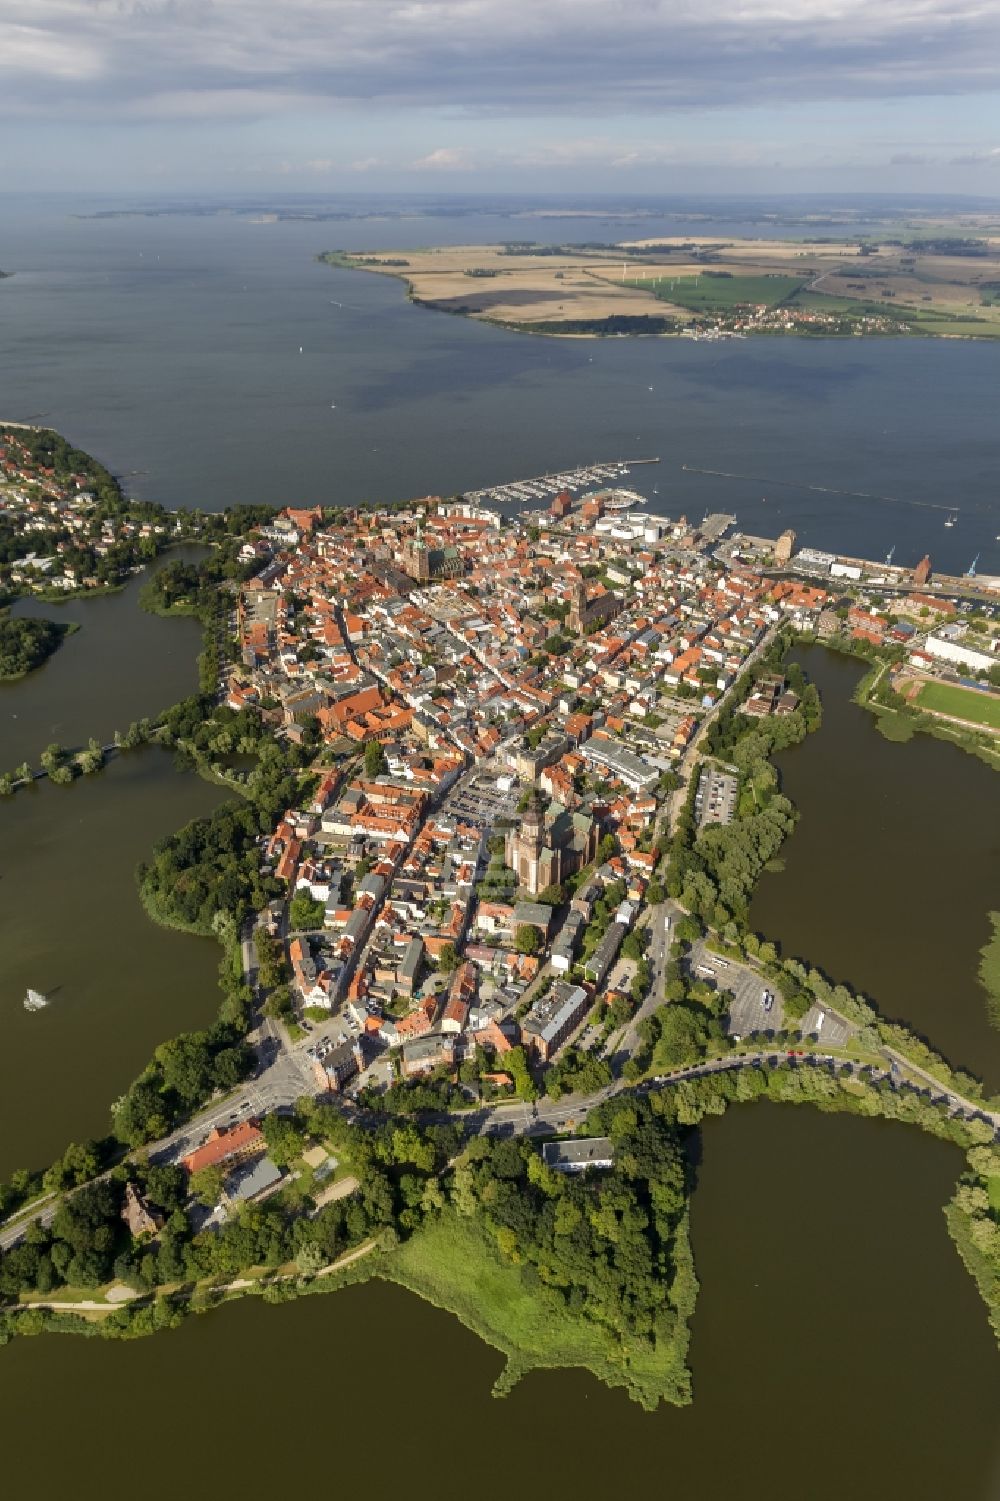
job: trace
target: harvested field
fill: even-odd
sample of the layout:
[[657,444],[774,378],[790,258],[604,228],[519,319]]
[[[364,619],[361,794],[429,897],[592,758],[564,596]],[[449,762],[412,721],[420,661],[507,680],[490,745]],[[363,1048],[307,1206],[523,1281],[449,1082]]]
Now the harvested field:
[[[706,237],[623,241],[617,244],[546,245],[520,241],[397,251],[330,252],[322,258],[330,263],[404,279],[413,299],[423,305],[513,327],[551,326],[554,331],[583,331],[608,320],[664,317],[695,331],[702,327],[773,333],[883,333],[1000,337],[1000,237],[989,236],[948,239],[939,228],[928,227],[923,241],[915,229],[908,238],[884,243],[733,240]],[[737,316],[745,306],[765,307],[774,316],[751,325]]]

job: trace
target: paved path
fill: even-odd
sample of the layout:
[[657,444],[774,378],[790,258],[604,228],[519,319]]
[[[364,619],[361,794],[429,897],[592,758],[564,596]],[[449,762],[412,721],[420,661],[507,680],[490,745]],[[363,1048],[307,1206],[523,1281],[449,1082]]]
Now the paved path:
[[886,1046],[883,1050],[885,1056],[901,1071],[906,1071],[915,1075],[929,1086],[937,1096],[945,1098],[953,1111],[960,1112],[979,1118],[992,1125],[994,1131],[1000,1133],[1000,1112],[992,1111],[983,1103],[968,1099],[959,1095],[929,1072],[911,1061],[904,1055]]

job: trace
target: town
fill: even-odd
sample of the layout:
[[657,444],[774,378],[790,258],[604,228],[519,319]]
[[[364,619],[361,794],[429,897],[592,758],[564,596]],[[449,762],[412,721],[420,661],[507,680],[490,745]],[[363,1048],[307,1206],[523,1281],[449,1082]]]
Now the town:
[[[242,795],[160,843],[136,877],[150,916],[220,938],[222,1007],[214,1027],[170,1040],[112,1108],[113,1138],[79,1147],[7,1190],[0,1239],[0,1294],[44,1296],[54,1282],[109,1289],[94,1313],[112,1330],[146,1326],[149,1291],[188,1276],[197,1299],[235,1295],[248,1283],[216,1279],[258,1266],[277,1290],[381,1256],[455,1200],[490,1216],[493,1171],[548,1176],[536,1208],[582,1173],[586,1190],[616,1196],[630,1179],[634,1132],[657,1131],[656,1172],[679,1187],[680,1131],[734,1101],[768,1095],[905,1119],[966,1144],[993,1142],[1000,1119],[980,1087],[867,1001],[750,930],[750,894],[797,821],[770,756],[820,728],[821,699],[793,647],[818,641],[870,660],[865,701],[880,716],[938,722],[966,749],[993,755],[999,637],[990,581],[937,578],[927,556],[910,570],[797,549],[792,531],[772,540],[739,533],[731,515],[668,518],[616,483],[628,466],[605,465],[500,487],[525,511],[507,518],[480,497],[436,498],[350,511],[297,506],[233,516],[200,570],[179,559],[150,580],[150,608],[200,613],[211,645],[200,662],[201,691],[121,743],[153,739]],[[686,1386],[661,1372],[639,1400],[685,1400]],[[666,1256],[685,1259],[683,1223],[664,1221]],[[94,1219],[81,1234],[91,1251],[73,1258],[77,1214]]]
[[[305,1034],[315,1087],[321,1091],[380,1089],[426,1074],[469,1080],[486,1099],[514,1093],[518,1078],[504,1062],[514,1052],[518,1068],[550,1066],[568,1042],[585,1033],[608,1057],[651,991],[652,896],[671,806],[696,755],[701,729],[783,622],[809,630],[831,599],[829,591],[719,564],[710,553],[732,518],[710,516],[698,527],[623,507],[619,491],[572,498],[564,489],[544,508],[511,522],[470,501],[430,499],[401,509],[363,512],[329,529],[319,509],[286,510],[244,546],[247,560],[267,559],[241,591],[238,610],[239,659],[222,688],[230,709],[258,708],[281,738],[317,737],[326,769],[304,807],[288,809],[260,852],[286,894],[264,913],[257,946],[280,946],[291,985],[281,988],[282,1022]],[[798,701],[782,680],[768,679],[744,706],[749,716],[790,713]]]
[[0,593],[62,597],[113,587],[154,557],[168,540],[180,538],[188,523],[155,507],[124,500],[117,484],[103,467],[48,430],[7,425],[0,428]]
[[[259,847],[261,872],[278,891],[243,942],[245,966],[265,1012],[260,1044],[277,1055],[240,1109],[216,1123],[211,1154],[243,1162],[248,1144],[265,1153],[253,1118],[306,1092],[376,1108],[423,1080],[422,1104],[448,1110],[526,1098],[538,1084],[553,1094],[607,1081],[639,1050],[643,1022],[661,1005],[676,925],[686,914],[663,891],[664,853],[686,796],[698,829],[729,825],[740,812],[741,769],[706,751],[706,732],[728,704],[749,724],[796,715],[800,697],[780,669],[753,668],[781,631],[885,654],[893,685],[997,669],[995,610],[936,593],[927,557],[912,571],[797,550],[794,532],[772,540],[733,533],[734,517],[712,514],[697,524],[648,513],[632,492],[606,488],[575,496],[563,487],[544,506],[508,520],[478,500],[439,498],[325,518],[321,508],[287,508],[249,534],[239,556],[250,573],[234,606],[235,660],[223,668],[218,693],[229,711],[258,713],[277,740],[311,748],[313,777],[301,806],[289,807]],[[696,945],[687,958],[687,978],[725,995],[729,1037],[781,1026],[784,999]],[[805,1023],[826,1045],[844,1045],[849,1028],[816,1006]],[[963,692],[994,702],[987,685],[967,679]],[[185,1134],[176,1149],[202,1150]]]
[[[245,561],[265,563],[239,593],[237,662],[221,688],[230,709],[257,708],[281,739],[316,738],[325,770],[304,807],[288,809],[260,852],[287,895],[264,914],[260,943],[280,946],[290,984],[281,988],[282,1020],[303,1036],[317,1090],[358,1092],[429,1074],[469,1081],[483,1098],[501,1097],[518,1086],[504,1058],[543,1068],[580,1035],[609,1058],[650,991],[651,892],[662,901],[656,876],[674,807],[697,759],[702,730],[778,629],[896,645],[914,671],[957,663],[982,667],[988,656],[959,644],[959,627],[937,626],[956,606],[928,592],[929,560],[888,580],[911,585],[887,618],[885,599],[845,597],[835,586],[857,586],[862,571],[829,561],[823,583],[765,575],[794,563],[794,533],[770,542],[741,536],[722,541],[734,518],[707,516],[698,526],[628,507],[630,492],[600,491],[575,499],[564,488],[545,507],[509,521],[473,501],[429,499],[397,509],[364,511],[327,528],[320,509],[286,509],[244,546]],[[738,776],[706,760],[695,806],[704,824],[734,817]],[[799,701],[779,672],[758,678],[740,708],[750,719],[791,714]],[[996,630],[988,634],[989,665],[996,662]],[[801,566],[815,574],[818,561],[807,551]]]

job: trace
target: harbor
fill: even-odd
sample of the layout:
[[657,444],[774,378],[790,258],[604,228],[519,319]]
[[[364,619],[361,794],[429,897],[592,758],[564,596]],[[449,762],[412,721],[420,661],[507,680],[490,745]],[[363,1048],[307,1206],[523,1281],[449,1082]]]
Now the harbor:
[[598,462],[559,472],[549,473],[528,479],[512,481],[465,493],[466,500],[475,503],[526,504],[530,502],[548,500],[557,491],[576,493],[596,486],[609,484],[620,478],[627,477],[633,467],[660,463],[658,457]]

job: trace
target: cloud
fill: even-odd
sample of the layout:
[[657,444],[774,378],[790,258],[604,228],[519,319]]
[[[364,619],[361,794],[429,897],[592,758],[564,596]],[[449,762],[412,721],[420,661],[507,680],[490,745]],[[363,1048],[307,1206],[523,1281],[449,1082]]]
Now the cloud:
[[658,114],[692,107],[985,92],[1000,88],[1000,3],[996,0],[710,0],[436,0],[165,0],[0,0],[0,113],[53,117],[243,117],[364,102],[448,109],[460,115]]
[[443,147],[434,150],[427,155],[413,162],[412,166],[417,170],[444,171],[462,171],[471,170],[475,164],[469,152],[462,148]]
[[949,166],[978,166],[992,164],[1000,164],[1000,146],[988,150],[968,152],[954,156],[949,159]]
[[102,73],[104,61],[102,49],[81,39],[67,38],[50,29],[5,19],[5,7],[0,4],[0,76],[7,74],[27,79],[40,78],[53,80],[63,84],[96,78]]

